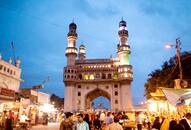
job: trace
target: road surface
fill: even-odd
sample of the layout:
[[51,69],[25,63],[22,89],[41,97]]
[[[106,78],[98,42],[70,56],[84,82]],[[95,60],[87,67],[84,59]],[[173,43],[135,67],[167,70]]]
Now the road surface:
[[31,126],[33,127],[29,130],[59,130],[59,123],[50,123],[46,126],[47,125],[43,125]]

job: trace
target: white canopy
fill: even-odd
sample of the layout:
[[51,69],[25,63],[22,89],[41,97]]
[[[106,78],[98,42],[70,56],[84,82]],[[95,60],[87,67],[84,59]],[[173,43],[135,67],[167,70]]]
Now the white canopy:
[[181,89],[167,88],[161,88],[165,96],[170,103],[171,104],[175,106],[176,106],[178,102],[179,102],[186,99],[190,99],[191,97],[191,89]]

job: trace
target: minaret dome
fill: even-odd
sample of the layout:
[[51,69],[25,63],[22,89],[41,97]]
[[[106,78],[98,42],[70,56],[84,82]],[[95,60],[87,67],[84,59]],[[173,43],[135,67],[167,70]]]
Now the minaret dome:
[[86,49],[84,45],[82,43],[79,48],[79,51],[78,56],[79,60],[82,60],[86,58]]
[[77,29],[77,25],[73,22],[69,25],[69,29],[72,30],[76,30]]
[[82,43],[79,48],[79,53],[87,53],[85,51],[86,49],[84,45]]
[[122,19],[119,23],[119,27],[123,27],[122,26],[126,27],[126,22],[123,20]]
[[73,22],[69,24],[69,28],[68,37],[70,36],[74,36],[77,37],[77,32],[76,34],[77,26],[74,22]]

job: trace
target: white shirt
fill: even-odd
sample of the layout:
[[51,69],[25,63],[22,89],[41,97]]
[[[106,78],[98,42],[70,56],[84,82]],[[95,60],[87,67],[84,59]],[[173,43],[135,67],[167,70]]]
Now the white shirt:
[[77,126],[77,130],[89,130],[89,126],[87,122],[83,121],[84,122],[80,123],[78,121]]
[[138,117],[136,119],[136,123],[138,124],[142,124],[142,118],[139,114]]

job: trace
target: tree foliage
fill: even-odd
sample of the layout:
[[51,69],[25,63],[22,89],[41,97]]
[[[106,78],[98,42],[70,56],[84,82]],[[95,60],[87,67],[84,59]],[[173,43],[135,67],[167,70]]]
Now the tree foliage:
[[[177,63],[177,59],[175,55],[174,57],[170,58],[170,60],[163,63],[161,69],[157,69],[151,72],[148,76],[149,76],[147,80],[147,81],[144,86],[145,88],[145,96],[148,98],[150,98],[150,93],[155,91],[157,87],[164,87],[173,88],[174,86],[174,80],[179,78],[179,67]],[[182,69],[183,79],[187,81],[188,83],[188,87],[190,87],[191,89],[191,52],[184,52],[180,54],[181,60]]]
[[55,105],[56,108],[61,109],[63,108],[64,104],[64,98],[59,98],[61,97],[54,95],[56,94],[52,94],[50,98],[51,103]]

